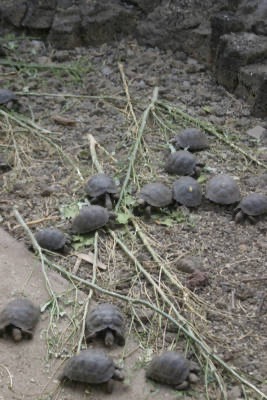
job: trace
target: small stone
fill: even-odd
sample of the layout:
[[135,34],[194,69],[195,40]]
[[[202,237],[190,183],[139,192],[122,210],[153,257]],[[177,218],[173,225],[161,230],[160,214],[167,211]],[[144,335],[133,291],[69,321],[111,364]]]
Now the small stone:
[[189,256],[185,257],[181,258],[183,259],[179,259],[176,265],[176,268],[181,271],[186,273],[190,273],[190,274],[196,271],[197,270],[202,269],[203,265],[203,262],[201,258],[200,257],[192,256]]
[[246,133],[250,136],[258,140],[261,140],[265,135],[266,137],[267,133],[266,129],[261,126],[255,126],[255,127],[248,130],[247,131]]

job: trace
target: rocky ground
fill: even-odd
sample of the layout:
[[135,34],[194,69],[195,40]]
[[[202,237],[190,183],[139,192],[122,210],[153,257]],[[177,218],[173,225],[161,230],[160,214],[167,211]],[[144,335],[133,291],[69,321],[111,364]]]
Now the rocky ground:
[[[90,148],[90,134],[98,142],[96,149],[98,160],[104,171],[114,176],[121,186],[126,179],[129,163],[134,160],[134,167],[122,201],[130,211],[135,193],[142,184],[157,180],[171,185],[175,178],[164,173],[164,162],[170,150],[169,140],[184,127],[206,123],[211,148],[196,155],[205,165],[200,177],[204,190],[206,181],[216,173],[228,173],[235,177],[244,195],[252,191],[267,193],[266,161],[266,143],[247,134],[248,130],[257,126],[266,127],[265,121],[251,117],[248,106],[217,86],[211,74],[203,64],[179,51],[173,52],[143,47],[134,40],[124,40],[111,44],[72,50],[56,50],[37,39],[5,39],[5,50],[10,59],[0,70],[2,86],[16,92],[18,101],[10,110],[1,108],[1,151],[2,163],[0,211],[3,227],[19,240],[29,243],[29,238],[14,216],[12,207],[16,207],[33,232],[44,226],[55,226],[69,233],[69,223],[66,217],[72,215],[76,206],[85,202],[84,183],[96,171]],[[266,218],[261,218],[255,226],[248,223],[237,225],[232,220],[232,208],[218,207],[205,200],[197,210],[163,210],[155,214],[148,223],[142,216],[136,216],[133,223],[123,224],[114,228],[115,236],[110,231],[100,230],[97,245],[99,258],[107,270],[98,269],[96,279],[98,285],[113,292],[150,301],[173,316],[167,303],[152,289],[145,276],[128,258],[134,256],[183,316],[191,321],[196,332],[229,367],[245,378],[267,396],[266,381],[266,310]],[[146,363],[152,353],[171,348],[187,351],[189,356],[203,365],[199,383],[183,394],[181,398],[205,398],[216,399],[223,398],[209,365],[205,367],[204,357],[196,344],[155,312],[121,301],[121,305],[127,316],[129,331],[144,351],[129,376]],[[75,271],[78,277],[92,281],[92,268],[84,261],[77,267],[77,254],[95,250],[94,236],[84,238],[78,237],[65,255],[48,257],[68,271]],[[231,372],[226,372],[216,363],[229,399],[258,398],[255,390],[241,385]],[[182,270],[180,258],[194,257],[193,271],[197,267],[209,278],[204,287],[196,285],[192,291],[187,289],[190,272]],[[149,116],[135,160],[133,154],[142,115],[150,101],[155,87],[159,87],[158,102]],[[153,251],[154,259],[138,235],[138,231],[142,232]],[[126,222],[129,215],[122,206],[119,210],[119,221]],[[109,296],[95,292],[94,301],[110,300]],[[118,239],[127,246],[128,256],[118,244]],[[179,393],[170,391],[172,399],[180,397]],[[85,285],[79,285],[84,291],[89,292]],[[160,260],[162,268],[156,263],[155,258]],[[170,271],[168,279],[164,270]],[[95,398],[89,393],[85,398]],[[120,302],[113,297],[112,302]],[[147,398],[154,398],[152,393]]]

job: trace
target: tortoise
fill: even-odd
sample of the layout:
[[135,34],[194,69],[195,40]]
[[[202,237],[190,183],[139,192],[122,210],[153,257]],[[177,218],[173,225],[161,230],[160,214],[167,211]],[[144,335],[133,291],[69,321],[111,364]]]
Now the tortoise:
[[241,197],[240,190],[237,183],[235,181],[231,176],[225,174],[221,174],[213,177],[208,182],[206,186],[206,198],[211,201],[218,204],[225,205],[229,205],[239,202]]
[[88,312],[86,319],[85,328],[85,336],[88,341],[95,337],[99,337],[104,338],[104,342],[107,347],[111,347],[115,343],[123,347],[125,343],[125,324],[123,316],[119,309],[115,305],[108,303],[102,303],[97,306],[93,310]]
[[2,310],[0,314],[0,336],[7,334],[11,336],[15,342],[20,342],[23,338],[30,339],[33,337],[33,331],[39,319],[40,313],[40,309],[33,304],[29,299],[23,298],[16,298],[8,303]]
[[165,165],[165,171],[170,174],[178,175],[183,176],[188,176],[199,177],[201,168],[203,164],[197,161],[194,155],[189,152],[184,150],[182,150],[171,153],[168,158]]
[[101,173],[91,177],[86,184],[85,191],[91,199],[92,204],[100,202],[104,199],[104,204],[107,209],[112,210],[112,200],[118,198],[118,188],[115,183],[113,179],[109,176],[103,173]]
[[158,182],[150,183],[144,185],[141,189],[137,196],[138,198],[137,203],[145,209],[145,213],[148,218],[151,214],[151,208],[160,208],[169,206],[172,202],[172,192],[167,186],[162,183]]
[[197,382],[198,378],[193,372],[198,372],[199,370],[198,366],[194,363],[186,359],[181,353],[173,351],[167,351],[160,355],[155,356],[150,363],[146,371],[146,377],[160,383],[166,384],[174,387],[175,389],[180,390],[187,389],[190,383]]
[[106,225],[110,218],[115,218],[115,214],[110,212],[105,208],[101,206],[97,205],[88,205],[90,206],[83,207],[80,211],[78,215],[73,219],[72,223],[71,232],[77,234],[83,234],[91,232],[96,230]]
[[234,212],[234,219],[236,223],[242,222],[246,217],[250,222],[255,223],[256,221],[256,217],[264,214],[267,213],[267,196],[263,194],[259,193],[251,193],[242,199],[241,201],[235,209]]
[[204,132],[198,129],[194,128],[187,128],[180,132],[180,134],[176,136],[172,139],[170,141],[174,146],[177,150],[180,149],[187,149],[191,151],[192,152],[204,150],[209,148],[208,138]]
[[68,240],[67,239],[63,232],[62,233],[59,229],[53,228],[47,228],[40,230],[36,233],[35,234],[35,238],[41,248],[53,251],[62,250],[66,244]]
[[81,351],[78,355],[75,355],[69,359],[64,367],[63,371],[59,377],[59,379],[61,382],[67,379],[73,381],[75,381],[92,384],[103,384],[107,392],[111,393],[113,389],[113,380],[124,381],[124,376],[122,372],[118,366],[117,367],[112,358],[105,354],[102,350],[97,350],[89,349]]
[[178,203],[182,205],[184,205],[188,207],[196,207],[200,205],[201,204],[202,196],[202,192],[200,184],[193,178],[189,176],[185,176],[180,178],[173,183],[173,199]]
[[16,97],[15,93],[7,89],[0,89],[0,105],[5,105],[14,101],[15,99],[16,101]]

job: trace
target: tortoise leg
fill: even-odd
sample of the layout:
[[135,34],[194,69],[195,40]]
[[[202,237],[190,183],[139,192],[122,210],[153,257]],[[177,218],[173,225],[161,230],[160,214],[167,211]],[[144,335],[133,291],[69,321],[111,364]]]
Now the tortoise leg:
[[257,222],[257,218],[254,217],[250,215],[248,215],[247,218],[251,224],[256,224]]
[[116,368],[114,374],[112,378],[115,380],[119,381],[123,381],[125,378],[125,377],[120,367],[116,365]]
[[107,393],[111,394],[113,392],[114,384],[113,380],[111,378],[109,381],[105,383],[105,389]]
[[110,347],[112,347],[114,343],[114,336],[113,332],[109,329],[107,329],[104,340],[105,346]]
[[22,333],[21,329],[14,327],[13,326],[11,333],[12,337],[15,342],[18,342],[22,340]]
[[235,223],[242,223],[244,220],[244,214],[242,210],[238,211],[234,216],[234,219]]
[[106,193],[105,196],[105,206],[108,210],[112,210],[112,202],[111,197],[109,193]]
[[144,213],[145,219],[150,220],[151,216],[151,206],[149,205],[147,205],[144,210]]
[[180,390],[184,390],[189,388],[189,382],[187,381],[185,381],[180,384],[175,386],[175,389]]

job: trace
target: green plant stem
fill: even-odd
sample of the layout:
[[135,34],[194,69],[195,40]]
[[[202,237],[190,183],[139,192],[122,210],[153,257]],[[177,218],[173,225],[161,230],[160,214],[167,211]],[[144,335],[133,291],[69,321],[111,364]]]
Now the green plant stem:
[[40,247],[30,229],[27,225],[19,212],[15,207],[13,210],[15,218],[16,218],[18,222],[24,229],[28,235],[32,243],[33,247],[38,254],[40,258],[41,262],[41,267],[45,282],[48,293],[53,300],[53,305],[55,306],[57,314],[57,318],[59,315],[59,308],[58,304],[57,297],[54,292],[47,274],[45,264],[45,258]]
[[153,93],[151,101],[144,112],[142,117],[140,126],[138,130],[137,135],[136,141],[132,151],[130,160],[125,179],[122,186],[119,199],[116,205],[115,211],[116,210],[117,211],[118,210],[120,206],[130,179],[133,169],[136,157],[142,137],[147,121],[150,112],[154,107],[158,97],[158,87],[155,87]]
[[[88,312],[90,300],[91,300],[93,294],[93,290],[91,287],[85,303],[83,318],[82,323],[81,332],[77,347],[77,353],[79,353],[81,348],[82,342],[85,336],[85,332],[86,318]],[[95,284],[96,280],[97,263],[98,253],[98,232],[95,232],[94,245],[94,251],[93,266],[93,270],[92,281],[91,279],[92,284]]]

